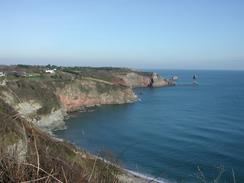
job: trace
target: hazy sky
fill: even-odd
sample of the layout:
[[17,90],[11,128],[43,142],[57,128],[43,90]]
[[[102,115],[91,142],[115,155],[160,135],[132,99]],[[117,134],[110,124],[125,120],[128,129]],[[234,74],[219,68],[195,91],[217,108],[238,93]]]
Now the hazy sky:
[[146,67],[155,68],[201,69],[244,69],[244,0],[238,0],[0,0],[0,64],[14,64],[18,63],[72,65],[109,66],[116,66],[146,68]]

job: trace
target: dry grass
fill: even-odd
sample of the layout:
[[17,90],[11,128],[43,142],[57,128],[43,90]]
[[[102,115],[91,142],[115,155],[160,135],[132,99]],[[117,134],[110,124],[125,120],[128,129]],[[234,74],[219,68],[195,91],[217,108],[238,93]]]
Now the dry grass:
[[[0,182],[8,182],[12,183],[19,182],[61,182],[65,183],[70,182],[90,182],[113,183],[118,182],[117,175],[121,172],[114,164],[106,163],[103,159],[95,158],[85,152],[75,148],[74,146],[68,143],[55,139],[46,133],[43,132],[37,128],[32,124],[27,122],[19,117],[10,107],[0,100],[1,111],[0,114],[0,132],[2,137],[8,135],[16,139],[6,141],[0,137]],[[20,140],[26,144],[27,149],[23,149],[23,152],[26,152],[24,160],[19,160],[18,155],[19,151],[16,147],[15,153],[9,153],[8,146],[14,144]]]
[[[197,170],[196,177],[198,182],[201,183],[220,183],[225,182],[227,181],[223,181],[223,174],[226,172],[223,166],[216,167],[217,171],[217,172],[216,176],[211,179],[212,178],[207,178],[201,168],[198,165]],[[232,181],[230,182],[235,183],[236,183],[236,179],[235,174],[233,168],[232,170]]]

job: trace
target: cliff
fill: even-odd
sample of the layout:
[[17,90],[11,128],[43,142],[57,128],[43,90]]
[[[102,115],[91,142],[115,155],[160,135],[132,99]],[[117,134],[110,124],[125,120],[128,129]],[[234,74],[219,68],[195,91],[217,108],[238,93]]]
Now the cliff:
[[[22,68],[17,67],[21,72],[32,73],[28,76],[22,77],[9,75],[5,78],[0,78],[0,158],[0,182],[20,182],[24,181],[55,182],[146,182],[149,180],[144,180],[125,171],[118,166],[116,161],[109,159],[111,163],[106,162],[102,159],[81,150],[66,142],[50,135],[44,130],[53,130],[65,127],[64,120],[68,113],[74,111],[83,109],[94,105],[115,104],[120,104],[134,102],[138,99],[133,90],[134,87],[146,87],[150,86],[157,87],[171,85],[168,81],[157,74],[134,71],[129,69],[109,68],[60,68],[53,74],[46,74],[43,67],[31,67]],[[11,68],[7,68],[12,72]]]
[[[133,91],[134,87],[148,87],[153,78],[152,86],[157,87],[170,85],[167,80],[156,74],[144,72],[134,71],[129,69],[97,68],[62,68],[53,75],[43,74],[38,77],[12,78],[10,77],[6,78],[4,84],[0,85],[0,98],[2,99],[11,106],[24,118],[28,121],[33,123],[44,129],[52,129],[62,128],[65,126],[64,119],[67,113],[88,107],[97,105],[130,103],[136,101],[137,97]],[[23,71],[27,72],[31,69],[26,69]]]
[[85,78],[86,79],[78,80],[74,81],[66,85],[62,88],[57,88],[56,93],[56,94],[59,98],[61,103],[64,107],[66,111],[73,111],[78,109],[82,107],[87,107],[96,105],[109,104],[118,104],[129,103],[134,101],[138,98],[137,97],[133,92],[131,88],[101,81],[93,79],[89,79]]
[[67,113],[87,107],[104,104],[120,104],[132,102],[137,99],[131,88],[104,83],[86,79],[82,80],[75,80],[64,83],[57,83],[57,81],[52,82],[42,81],[34,81],[25,79],[21,79],[16,81],[8,81],[5,86],[0,86],[1,91],[0,96],[3,100],[11,106],[24,118],[28,121],[32,122],[43,128],[50,128],[52,129],[62,127],[64,124],[63,120]]
[[119,167],[116,163],[115,159],[109,163],[102,159],[92,155],[85,151],[77,148],[63,140],[57,139],[42,131],[34,125],[30,123],[17,114],[13,108],[0,99],[0,148],[0,182],[6,183],[27,182],[57,182],[62,183],[85,182],[104,182],[108,183],[127,182],[146,182],[146,180],[128,173]]

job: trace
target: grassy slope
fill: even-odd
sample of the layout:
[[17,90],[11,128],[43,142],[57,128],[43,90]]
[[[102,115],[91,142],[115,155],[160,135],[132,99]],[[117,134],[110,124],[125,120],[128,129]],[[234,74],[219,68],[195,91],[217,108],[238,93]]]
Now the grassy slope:
[[[0,117],[0,131],[1,135],[0,142],[0,182],[18,182],[39,179],[43,182],[47,181],[50,182],[88,182],[89,179],[92,182],[118,182],[116,175],[120,172],[118,168],[106,163],[99,159],[96,159],[87,153],[76,148],[70,144],[56,139],[41,131],[33,125],[18,117],[12,108],[0,100],[0,110],[1,108]],[[6,151],[6,147],[14,144],[21,139],[27,143],[27,148],[26,161],[22,162],[14,158]]]
[[8,82],[6,86],[2,86],[0,87],[0,91],[10,92],[13,96],[15,96],[16,103],[17,103],[34,99],[40,103],[43,107],[38,110],[37,113],[40,114],[49,114],[52,109],[56,109],[60,106],[57,98],[53,91],[54,88],[53,88],[51,84],[48,84],[48,85],[41,81],[37,81],[29,79],[22,78],[20,79]]
[[[64,88],[68,84],[75,84],[79,85],[81,91],[85,93],[89,92],[91,89],[88,84],[87,86],[82,85],[78,84],[83,81],[87,83],[87,81],[93,83],[95,82],[98,93],[107,93],[111,91],[122,90],[126,89],[126,86],[116,85],[110,82],[117,79],[115,75],[119,73],[123,73],[128,72],[128,70],[120,69],[80,68],[66,68],[58,70],[55,75],[52,75],[41,73],[41,71],[35,68],[24,66],[24,71],[30,73],[34,73],[38,71],[40,75],[38,76],[23,78],[18,78],[11,76],[7,77],[8,81],[6,86],[0,86],[0,96],[2,91],[9,92],[13,95],[16,101],[14,102],[16,103],[28,101],[33,99],[37,101],[42,107],[37,111],[37,115],[42,115],[49,114],[53,110],[60,108],[60,104],[55,92],[59,88]],[[23,70],[23,66],[21,66],[22,71]]]
[[[67,182],[97,182],[118,182],[117,175],[121,173],[120,169],[101,160],[95,158],[87,153],[76,148],[72,144],[57,140],[40,130],[32,124],[19,117],[17,113],[7,104],[2,99],[0,102],[0,182],[17,182],[40,179],[41,182]],[[107,90],[113,90],[123,88],[123,86],[116,86],[110,83],[117,77],[113,74],[125,74],[131,70],[126,69],[96,68],[70,68],[61,69],[54,75],[46,75],[37,68],[29,67],[24,66],[20,68],[27,72],[31,72],[33,74],[37,74],[33,77],[23,78],[16,78],[12,76],[8,77],[9,83],[5,86],[0,86],[0,91],[14,92],[19,100],[29,100],[34,98],[44,106],[37,111],[40,114],[47,114],[54,108],[58,108],[60,104],[53,91],[58,87],[63,87],[68,83],[75,80],[90,80],[96,83],[96,87],[101,94]],[[17,144],[20,140],[27,145],[26,154],[26,161],[20,162],[17,157],[17,149],[14,156],[8,151],[8,147]],[[110,162],[115,160],[109,156]]]
[[[0,141],[0,182],[19,182],[23,181],[36,180],[40,179],[41,182],[67,182],[96,182],[118,182],[117,176],[120,172],[120,169],[99,159],[95,158],[86,152],[78,149],[69,143],[58,140],[41,131],[37,127],[21,118],[11,107],[2,100],[0,100],[0,132],[1,136]],[[6,86],[0,86],[0,90],[7,92],[14,93],[16,102],[22,102],[27,100],[35,99],[44,106],[37,111],[38,114],[47,114],[53,109],[60,107],[58,100],[54,92],[57,87],[61,88],[72,81],[79,80],[89,80],[96,82],[96,86],[99,92],[106,92],[106,90],[111,90],[118,89],[123,86],[115,86],[106,78],[111,78],[111,73],[106,77],[102,74],[94,75],[94,71],[91,76],[86,73],[76,75],[76,74],[67,72],[59,71],[54,75],[45,75],[36,68],[28,67],[24,67],[24,71],[33,73],[40,72],[33,77],[23,78],[16,78],[12,76],[8,77],[8,82]],[[26,161],[22,162],[18,159],[18,152],[17,147],[14,154],[9,152],[8,147],[16,145],[20,141],[27,145],[23,152],[26,152]],[[109,156],[112,163],[114,159]],[[88,92],[83,88],[84,92]]]

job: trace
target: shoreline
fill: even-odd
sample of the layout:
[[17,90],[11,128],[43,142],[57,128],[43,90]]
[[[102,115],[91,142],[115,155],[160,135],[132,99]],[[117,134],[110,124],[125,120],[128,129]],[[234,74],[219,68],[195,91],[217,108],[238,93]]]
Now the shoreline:
[[131,170],[127,169],[123,169],[134,176],[144,179],[151,183],[173,183],[165,179],[160,177],[154,178],[150,175],[145,174]]
[[[23,137],[12,137],[18,139],[24,145],[22,153],[26,156],[31,156],[27,150],[33,148],[29,144],[25,137],[26,131],[32,128],[39,134],[39,138],[50,142],[50,144],[39,142],[45,150],[44,154],[50,151],[55,152],[54,156],[58,156],[57,149],[53,145],[57,143],[65,150],[61,156],[61,160],[68,162],[72,161],[77,158],[77,165],[80,170],[86,171],[88,167],[93,173],[93,169],[90,163],[96,159],[96,155],[92,154],[88,151],[82,155],[82,151],[87,151],[69,142],[66,145],[66,140],[58,138],[52,132],[59,130],[65,130],[67,127],[65,121],[74,114],[84,112],[91,112],[93,109],[102,105],[121,105],[133,103],[140,100],[138,96],[134,93],[133,89],[140,87],[158,87],[171,86],[171,83],[166,79],[155,73],[142,72],[122,69],[94,68],[63,68],[57,68],[54,74],[49,74],[45,73],[46,67],[38,67],[34,66],[26,67],[17,66],[15,67],[5,68],[7,74],[1,87],[0,99],[3,100],[3,104],[9,106],[14,112],[12,113],[17,113],[19,118],[25,120],[26,125],[23,129],[16,128],[17,132],[23,134]],[[126,169],[122,167],[118,166],[119,174],[122,182],[160,182],[152,177]],[[10,74],[16,73],[15,68],[21,70],[21,73],[25,73],[25,77],[20,77]],[[108,162],[102,161],[103,166],[109,166]],[[110,173],[107,178],[113,179],[114,175]],[[84,168],[80,161],[82,161],[87,164]],[[33,136],[33,130],[27,132]],[[36,143],[34,138],[31,145]],[[34,72],[36,78],[32,78]],[[96,171],[100,172],[99,167]],[[48,151],[46,147],[50,147]]]
[[[96,155],[87,149],[83,147],[78,146],[69,141],[67,142],[75,146],[76,148],[85,150],[86,151],[94,158],[96,159],[97,158],[104,161],[106,163],[108,163],[117,167],[122,170],[125,174],[126,175],[120,175],[121,180],[122,179],[126,179],[126,183],[128,181],[132,183],[173,183],[161,177],[156,177],[156,178],[151,175],[146,174],[141,172],[138,172],[134,170],[127,169],[126,167],[122,167],[118,165],[112,163],[104,158],[101,157]],[[84,107],[83,109],[69,112],[65,117],[64,124],[63,128],[58,129],[54,130],[50,129],[47,131],[56,139],[62,141],[67,141],[67,139],[61,138],[56,136],[53,132],[61,130],[66,130],[67,128],[66,123],[65,121],[71,118],[75,118],[79,115],[83,113],[91,112],[95,112],[97,110],[93,108],[96,108],[107,105],[108,104],[104,104],[102,105],[97,105]],[[127,104],[135,103],[141,100],[138,96],[137,100],[129,103],[124,103]],[[123,104],[109,104],[112,105],[125,105]]]
[[[103,161],[107,164],[113,165],[114,166],[121,170],[123,174],[122,174],[117,177],[123,181],[121,182],[132,183],[173,183],[161,177],[156,177],[156,178],[151,175],[145,174],[147,173],[137,172],[138,171],[128,169],[119,165],[114,164],[102,157],[96,155],[87,149],[83,147],[78,146],[70,142],[65,139],[58,137],[50,131],[49,130],[49,134],[56,140],[61,142],[65,142],[65,141],[69,143],[78,149],[83,150],[85,150],[88,155],[92,158],[95,159],[99,159]],[[61,129],[64,130],[66,129]]]

